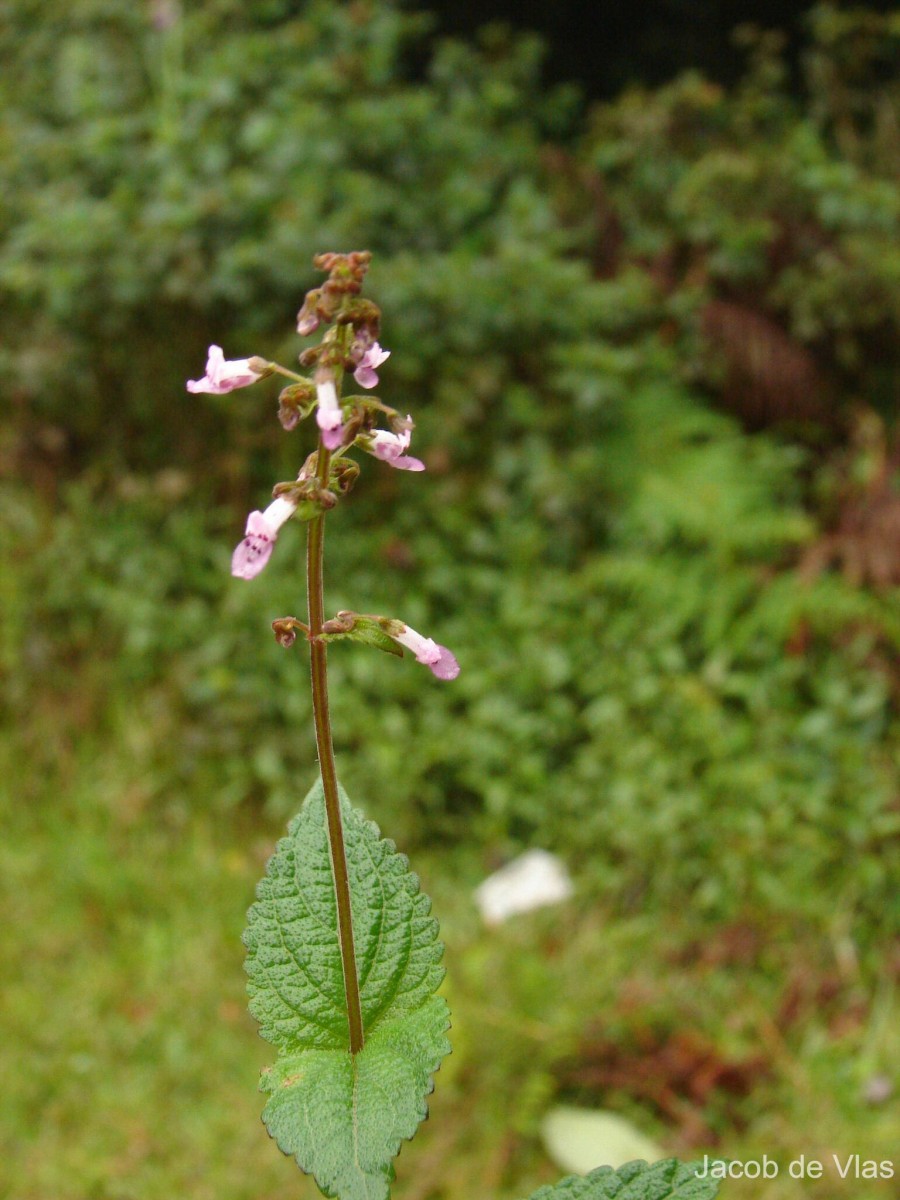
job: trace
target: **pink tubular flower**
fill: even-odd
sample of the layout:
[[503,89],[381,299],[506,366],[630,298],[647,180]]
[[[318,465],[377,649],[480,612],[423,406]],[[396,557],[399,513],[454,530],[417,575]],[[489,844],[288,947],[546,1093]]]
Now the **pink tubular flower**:
[[280,528],[296,511],[296,504],[284,496],[274,500],[263,513],[257,510],[249,514],[244,538],[233,553],[231,571],[233,576],[244,579],[252,579],[262,571],[269,559]]
[[417,458],[405,455],[405,450],[410,446],[412,419],[408,415],[407,420],[409,427],[400,434],[379,430],[372,432],[367,447],[374,456],[397,469],[416,471],[425,471],[425,465]]
[[328,450],[338,449],[344,436],[341,408],[333,379],[326,376],[317,381],[317,409],[316,420],[322,435],[323,443]]
[[424,637],[408,626],[404,626],[404,632],[397,634],[391,634],[395,641],[412,651],[417,661],[428,666],[437,678],[443,680],[453,680],[459,675],[460,668],[455,656],[445,647],[438,644],[431,639]]
[[374,388],[378,383],[378,377],[376,370],[390,355],[390,351],[384,351],[378,342],[373,342],[367,349],[359,361],[354,371],[354,378],[361,387],[368,389]]
[[234,360],[225,360],[222,348],[213,344],[209,348],[205,375],[203,379],[195,381],[188,381],[186,385],[188,392],[195,393],[224,394],[236,389],[251,385],[261,378],[261,374],[251,369],[248,359]]

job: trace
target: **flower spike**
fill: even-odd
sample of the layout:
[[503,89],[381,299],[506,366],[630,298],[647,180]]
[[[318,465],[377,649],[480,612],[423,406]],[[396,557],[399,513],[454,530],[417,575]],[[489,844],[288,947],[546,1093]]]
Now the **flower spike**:
[[236,389],[248,386],[256,382],[262,377],[262,373],[251,368],[249,359],[226,360],[221,347],[212,344],[209,348],[205,376],[200,380],[189,380],[186,385],[188,391],[192,393],[224,394]]

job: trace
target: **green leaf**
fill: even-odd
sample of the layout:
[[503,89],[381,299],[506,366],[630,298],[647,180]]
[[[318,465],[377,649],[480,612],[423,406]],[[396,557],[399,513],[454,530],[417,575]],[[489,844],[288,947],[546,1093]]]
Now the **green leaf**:
[[695,1173],[700,1164],[683,1164],[671,1157],[652,1164],[641,1161],[630,1162],[615,1170],[607,1166],[599,1167],[585,1176],[568,1176],[556,1184],[541,1187],[528,1200],[710,1200],[718,1194],[720,1180],[707,1176],[699,1179]]
[[310,500],[302,500],[298,503],[293,515],[293,519],[301,521],[309,521],[314,519],[321,515],[323,510],[322,506]]
[[403,650],[388,634],[384,632],[375,620],[357,616],[351,629],[337,632],[330,632],[320,635],[322,640],[330,642],[341,640],[350,640],[369,645],[396,656],[403,657]]
[[347,1200],[386,1200],[393,1175],[392,1159],[428,1113],[425,1098],[433,1088],[432,1076],[450,1047],[445,1035],[450,1023],[445,1000],[434,994],[443,976],[438,926],[406,858],[340,793],[350,883],[365,1044],[355,1057],[350,1050],[322,784],[316,782],[271,859],[249,914],[245,935],[251,1011],[261,1025],[260,1033],[281,1052],[274,1066],[263,1073],[261,1088],[269,1097],[262,1120],[282,1151],[295,1157],[302,1170],[313,1175],[324,1194]]

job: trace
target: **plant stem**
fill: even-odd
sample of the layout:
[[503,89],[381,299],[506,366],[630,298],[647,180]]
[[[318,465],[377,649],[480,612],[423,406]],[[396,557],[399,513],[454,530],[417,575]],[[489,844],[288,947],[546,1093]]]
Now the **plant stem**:
[[[324,540],[324,512],[309,522],[307,553],[308,618],[310,635],[312,696],[315,729],[324,796],[338,919],[338,930],[342,960],[351,1054],[357,1054],[363,1047],[364,1037],[353,933],[350,887],[340,808],[330,720],[327,684],[326,644],[318,639],[324,620],[323,558]],[[317,478],[323,488],[327,485],[331,455],[319,440]]]
[[305,377],[284,367],[279,364],[273,362],[268,364],[274,372],[298,382],[306,382]]

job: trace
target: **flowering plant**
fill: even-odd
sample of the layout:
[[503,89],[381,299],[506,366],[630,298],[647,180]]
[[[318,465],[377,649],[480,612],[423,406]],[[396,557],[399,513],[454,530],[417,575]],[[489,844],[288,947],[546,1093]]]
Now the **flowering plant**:
[[[271,623],[278,643],[289,649],[301,635],[310,652],[313,711],[320,775],[272,857],[248,915],[245,939],[251,1010],[279,1056],[263,1075],[261,1089],[269,1096],[262,1118],[279,1147],[314,1177],[323,1194],[343,1200],[387,1200],[401,1141],[412,1137],[427,1112],[425,1100],[448,1045],[449,1011],[437,990],[443,976],[438,926],[406,858],[351,804],[337,780],[328,701],[327,643],[348,638],[401,657],[407,649],[441,681],[453,681],[461,670],[453,652],[396,618],[345,610],[324,618],[324,518],[354,486],[360,468],[348,453],[357,448],[396,469],[422,472],[426,464],[408,454],[414,423],[373,396],[340,395],[347,371],[363,389],[372,390],[390,353],[379,345],[380,310],[360,294],[371,255],[360,253],[318,255],[314,264],[327,273],[326,283],[308,293],[297,317],[297,332],[308,336],[325,326],[322,342],[299,355],[307,376],[260,358],[226,360],[220,346],[210,347],[204,378],[186,384],[190,392],[226,393],[278,374],[291,381],[279,395],[279,420],[289,432],[314,413],[319,442],[292,481],[276,484],[270,505],[249,514],[243,539],[232,554],[232,575],[250,581],[266,567],[282,527],[293,518],[307,523],[307,621],[288,615]],[[717,1193],[715,1179],[698,1180],[690,1169],[671,1159],[654,1164],[631,1163],[617,1171],[607,1167],[538,1192],[532,1200],[600,1200],[605,1197],[708,1200]]]

